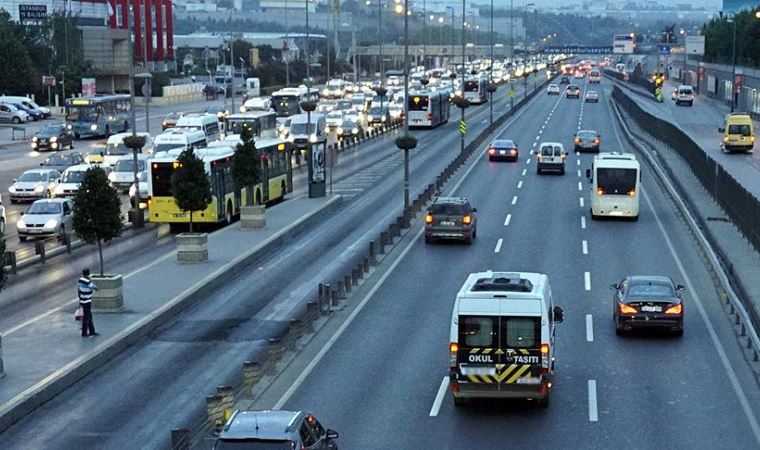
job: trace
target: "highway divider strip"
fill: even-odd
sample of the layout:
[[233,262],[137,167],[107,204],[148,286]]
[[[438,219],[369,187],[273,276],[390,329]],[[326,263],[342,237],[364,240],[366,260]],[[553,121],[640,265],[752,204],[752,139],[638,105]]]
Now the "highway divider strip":
[[237,388],[229,385],[218,386],[215,393],[206,396],[206,414],[196,422],[183,427],[178,427],[171,430],[172,450],[188,450],[196,443],[219,431],[232,412],[236,399],[256,399],[277,374],[278,363],[285,364],[293,358],[300,339],[313,334],[316,328],[324,324],[326,320],[321,320],[333,311],[341,309],[340,301],[348,298],[353,290],[357,289],[363,282],[399,243],[412,227],[412,223],[429,203],[441,190],[462,165],[476,152],[482,149],[483,144],[492,134],[503,126],[503,122],[508,119],[534,98],[553,79],[548,79],[536,85],[534,90],[516,103],[514,107],[498,117],[466,145],[464,151],[459,153],[451,162],[411,203],[395,221],[388,224],[387,229],[379,233],[376,239],[369,242],[367,252],[355,261],[350,271],[332,282],[318,284],[316,298],[309,296],[310,300],[284,328],[280,337],[267,339],[263,359],[243,361]]

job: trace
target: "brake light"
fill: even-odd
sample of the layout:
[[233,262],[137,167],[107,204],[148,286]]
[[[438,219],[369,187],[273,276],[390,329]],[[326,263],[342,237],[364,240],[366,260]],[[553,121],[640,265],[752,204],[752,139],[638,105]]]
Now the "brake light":
[[599,144],[599,142],[600,142],[598,138],[595,138],[593,142],[595,143],[593,144]]
[[603,188],[598,188],[597,191],[597,195],[600,196],[604,195],[604,193],[605,193]]
[[430,224],[433,222],[433,216],[430,214],[426,214],[425,219],[425,223]]
[[496,149],[494,148],[489,148],[488,150],[488,154],[490,155],[494,155],[496,153]]
[[665,310],[665,314],[677,315],[681,315],[683,311],[683,309],[682,304],[678,304],[670,307]]
[[541,373],[548,373],[550,365],[550,359],[549,357],[550,347],[548,343],[542,343],[540,349],[542,358],[541,359],[542,362]]
[[638,310],[634,307],[626,304],[620,304],[619,307],[619,312],[622,314],[637,314]]
[[515,155],[517,154],[517,149],[512,149],[510,152],[510,154],[514,156]]
[[544,342],[541,346],[541,353],[543,357],[547,356],[549,353],[550,348],[549,344],[545,343]]
[[471,215],[466,215],[464,216],[463,217],[463,224],[467,225],[471,224],[472,219]]
[[635,189],[632,189],[627,192],[628,196],[634,197],[636,194],[636,193]]
[[458,343],[454,342],[450,342],[450,366],[452,367],[456,367],[457,363]]
[[582,141],[581,140],[580,138],[576,138],[575,141],[576,144],[578,144]]
[[431,121],[432,121],[433,117],[432,114],[429,113],[427,116],[427,119]]

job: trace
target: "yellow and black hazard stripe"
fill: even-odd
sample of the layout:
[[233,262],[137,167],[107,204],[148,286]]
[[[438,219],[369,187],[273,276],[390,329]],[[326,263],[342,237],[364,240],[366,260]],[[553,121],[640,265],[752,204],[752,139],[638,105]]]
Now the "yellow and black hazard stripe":
[[516,382],[519,378],[531,375],[531,364],[513,364],[509,365],[505,364],[495,364],[496,374],[494,375],[467,375],[468,380],[473,383],[490,384],[497,383],[512,384]]

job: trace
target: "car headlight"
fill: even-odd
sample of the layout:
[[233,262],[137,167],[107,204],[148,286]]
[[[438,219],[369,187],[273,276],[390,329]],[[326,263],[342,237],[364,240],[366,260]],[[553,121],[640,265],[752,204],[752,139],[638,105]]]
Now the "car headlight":
[[381,118],[381,121],[384,122],[386,121],[386,117],[384,114]]
[[51,143],[51,148],[56,149],[54,148],[58,148],[58,143],[54,142]]
[[90,126],[90,130],[93,131],[97,131],[97,128],[98,130],[97,124],[93,124]]
[[375,118],[371,115],[369,115],[368,118],[369,121],[373,121],[374,119]]
[[38,144],[36,142],[32,142],[31,145],[31,146],[33,149],[38,147]]
[[287,140],[292,143],[294,142],[294,137],[295,136],[291,135],[287,137]]
[[137,179],[140,180],[142,179],[143,173],[144,172],[139,172],[137,175]]
[[32,142],[35,143],[38,141],[38,136],[37,138],[36,136],[32,138]]
[[311,134],[309,137],[309,142],[312,143],[316,143],[317,141],[317,135],[315,134]]
[[23,219],[19,219],[17,222],[16,226],[18,230],[24,230],[26,229],[26,225]]
[[342,127],[338,127],[337,129],[337,133],[338,135],[342,135],[344,131]]
[[13,185],[9,187],[9,192],[11,193],[15,193],[16,191],[15,185],[14,187]]
[[40,193],[44,190],[44,186],[40,185],[39,185],[35,187],[34,192],[36,193]]
[[353,127],[355,128],[352,128],[352,134],[357,135],[359,131],[357,127]]
[[71,124],[67,124],[67,129],[72,130],[72,126]]
[[58,138],[59,137],[53,136],[54,137],[50,138],[50,142],[57,142]]
[[58,220],[56,219],[51,219],[47,221],[44,228],[53,228],[57,227],[58,223]]

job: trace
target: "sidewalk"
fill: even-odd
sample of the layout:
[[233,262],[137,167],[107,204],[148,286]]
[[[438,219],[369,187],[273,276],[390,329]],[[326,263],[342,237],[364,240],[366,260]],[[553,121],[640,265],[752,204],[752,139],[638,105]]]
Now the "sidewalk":
[[270,245],[275,245],[282,239],[303,231],[311,223],[330,213],[340,202],[340,196],[317,199],[296,197],[266,211],[267,228],[253,231],[241,231],[238,223],[208,235],[209,260],[206,264],[186,265],[177,264],[174,249],[149,264],[124,276],[123,285],[125,312],[116,314],[95,314],[96,329],[102,336],[91,339],[80,338],[79,324],[72,319],[76,301],[73,297],[70,304],[42,315],[2,337],[2,357],[6,375],[0,379],[0,431],[4,429],[85,375],[114,357],[132,343],[166,321],[201,297],[223,287],[226,278],[234,276]]
[[[720,148],[722,134],[717,130],[724,125],[724,116],[730,111],[729,107],[721,102],[702,95],[696,96],[692,107],[684,106],[677,106],[670,98],[671,89],[678,85],[678,81],[667,81],[663,93],[665,100],[661,103],[656,103],[651,93],[640,87],[629,83],[620,83],[626,93],[630,91],[635,91],[639,94],[630,93],[629,97],[633,99],[643,109],[661,119],[676,125],[694,140],[706,154],[710,155],[717,162],[758,199],[760,199],[760,144],[756,144],[755,152],[751,154],[724,154]],[[760,129],[760,123],[755,122],[755,130]]]

